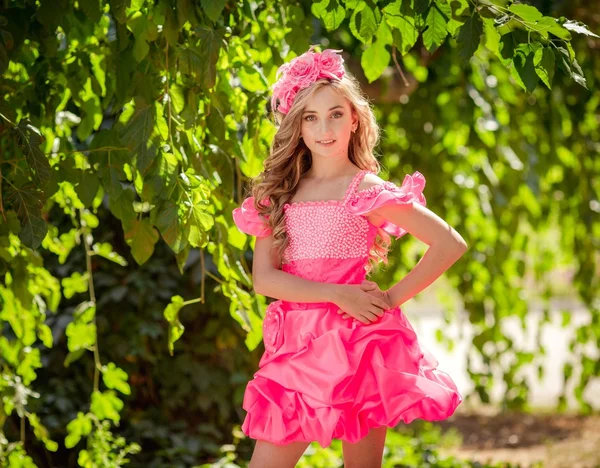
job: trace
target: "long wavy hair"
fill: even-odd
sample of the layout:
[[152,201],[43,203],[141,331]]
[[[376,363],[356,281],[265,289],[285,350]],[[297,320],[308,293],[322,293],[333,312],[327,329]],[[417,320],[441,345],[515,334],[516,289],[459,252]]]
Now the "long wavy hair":
[[[296,96],[291,108],[287,114],[272,110],[272,117],[278,129],[271,144],[270,153],[264,162],[264,169],[257,177],[250,179],[251,193],[254,198],[255,208],[272,230],[273,246],[278,252],[283,262],[285,262],[285,252],[288,242],[284,219],[284,205],[291,202],[296,192],[300,180],[312,165],[312,154],[302,139],[298,139],[301,133],[302,115],[307,103],[315,93],[327,85],[349,101],[352,110],[358,118],[358,127],[349,140],[348,159],[361,169],[369,170],[376,174],[380,173],[380,165],[373,153],[380,137],[380,130],[367,97],[363,94],[359,83],[355,78],[345,74],[341,80],[320,79],[309,87],[300,90]],[[369,273],[375,265],[382,261],[386,264],[390,238],[383,230],[379,230],[374,244],[369,253],[369,263],[366,269]],[[262,203],[268,199],[270,204]]]

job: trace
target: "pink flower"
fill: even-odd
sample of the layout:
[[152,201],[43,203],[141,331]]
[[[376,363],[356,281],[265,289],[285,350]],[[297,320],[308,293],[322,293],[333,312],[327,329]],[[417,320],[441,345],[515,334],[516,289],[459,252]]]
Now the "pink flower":
[[265,350],[270,353],[276,353],[282,345],[284,340],[283,331],[284,313],[281,307],[281,301],[274,301],[267,308],[265,317],[263,323],[263,341],[265,346]]
[[335,52],[342,52],[340,50],[327,49],[320,54],[320,77],[332,78],[336,78],[340,79],[344,74],[344,59],[339,55]]
[[289,82],[290,86],[296,86],[302,88],[317,80],[320,71],[319,68],[320,63],[318,54],[312,52],[308,52],[295,58],[290,62],[290,66],[287,70],[286,79]]
[[[278,110],[285,114],[287,114],[291,108],[294,99],[300,87],[288,86],[282,90],[278,93],[278,97],[280,101],[280,104]],[[288,84],[287,82],[283,84]]]
[[[277,81],[273,87],[273,94],[271,102],[271,107],[285,114],[288,113],[299,90],[309,86],[320,78],[335,79],[341,79],[345,72],[343,65],[344,61],[342,57],[335,52],[342,52],[339,50],[328,49],[319,54],[312,51],[317,46],[312,45],[307,52],[280,66],[277,71],[276,76]],[[277,108],[277,101],[279,101],[279,105]]]

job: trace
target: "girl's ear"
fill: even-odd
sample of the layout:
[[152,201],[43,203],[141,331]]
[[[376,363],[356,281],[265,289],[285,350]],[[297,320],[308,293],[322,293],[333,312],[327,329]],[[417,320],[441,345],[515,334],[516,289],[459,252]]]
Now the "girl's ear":
[[355,128],[357,127],[358,123],[358,116],[357,114],[353,109],[352,114],[352,127]]

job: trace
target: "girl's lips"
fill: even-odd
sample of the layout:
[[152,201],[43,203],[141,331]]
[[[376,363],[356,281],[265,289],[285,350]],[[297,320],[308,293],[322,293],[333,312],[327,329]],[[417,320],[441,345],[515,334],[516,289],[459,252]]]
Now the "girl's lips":
[[328,143],[324,143],[317,141],[318,144],[320,144],[324,146],[330,146],[334,144],[337,140],[332,140],[332,141]]

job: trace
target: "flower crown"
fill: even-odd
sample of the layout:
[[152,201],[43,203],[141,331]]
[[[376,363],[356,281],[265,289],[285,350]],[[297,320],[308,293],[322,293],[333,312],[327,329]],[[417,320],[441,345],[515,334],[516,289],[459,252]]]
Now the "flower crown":
[[312,45],[307,52],[280,66],[277,71],[276,76],[276,82],[272,89],[273,97],[272,95],[271,106],[274,111],[276,110],[284,114],[288,113],[299,90],[307,87],[319,79],[324,78],[339,80],[344,76],[345,72],[343,64],[345,60],[336,52],[342,52],[342,50],[327,49],[320,53],[312,51],[316,45]]

